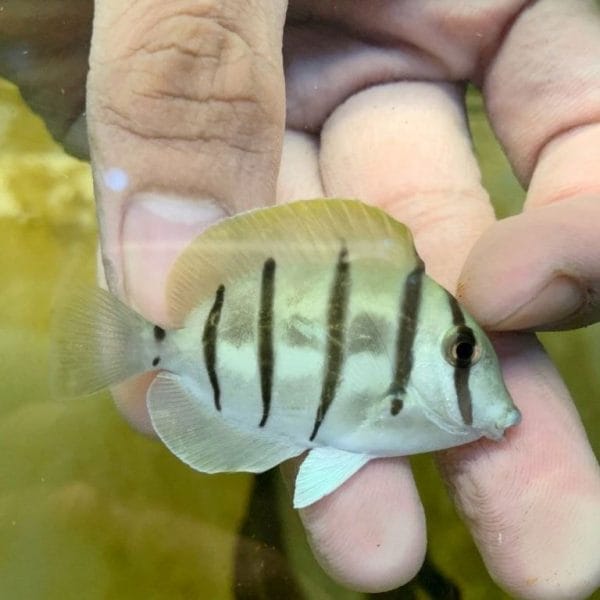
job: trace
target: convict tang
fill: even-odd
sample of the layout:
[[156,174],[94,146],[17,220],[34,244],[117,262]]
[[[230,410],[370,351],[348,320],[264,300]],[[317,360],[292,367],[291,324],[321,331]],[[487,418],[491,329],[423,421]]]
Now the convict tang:
[[485,437],[497,439],[521,417],[505,388],[494,351],[486,335],[450,294],[426,275],[407,228],[380,210],[356,200],[317,199],[256,210],[228,218],[206,230],[181,255],[171,273],[167,290],[172,328],[151,323],[104,290],[95,290],[67,309],[58,331],[57,379],[65,395],[85,395],[144,371],[161,370],[148,391],[147,405],[156,432],[175,455],[195,469],[208,473],[236,471],[262,472],[309,449],[297,475],[294,506],[306,507],[337,488],[371,459],[443,449]]

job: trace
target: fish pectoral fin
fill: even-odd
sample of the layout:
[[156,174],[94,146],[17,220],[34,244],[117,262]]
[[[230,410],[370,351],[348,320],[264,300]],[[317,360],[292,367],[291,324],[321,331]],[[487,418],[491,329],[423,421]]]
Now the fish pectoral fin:
[[152,384],[148,393],[147,404],[153,425],[158,435],[168,448],[179,458],[194,469],[206,473],[247,471],[256,473],[265,471],[290,458],[298,455],[306,449],[272,438],[267,431],[257,427],[255,431],[242,429],[238,424],[232,424],[211,404],[202,401],[184,380],[170,373],[163,372],[158,375]]
[[334,491],[368,462],[373,456],[354,453],[328,447],[318,447],[311,450],[307,457],[303,462],[297,474],[293,504],[296,509],[304,508],[317,501]]

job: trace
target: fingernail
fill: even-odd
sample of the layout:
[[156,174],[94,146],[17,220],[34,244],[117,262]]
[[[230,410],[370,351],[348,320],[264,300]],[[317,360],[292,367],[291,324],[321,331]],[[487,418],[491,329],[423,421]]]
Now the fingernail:
[[178,255],[191,241],[209,226],[227,216],[225,212],[218,203],[210,199],[195,200],[176,196],[151,193],[137,195],[130,200],[124,217],[121,240],[122,244],[122,261],[126,295],[131,303],[146,316],[162,323],[167,317],[165,297],[166,281],[170,270]]
[[585,296],[581,287],[577,282],[566,276],[561,276],[553,279],[531,300],[491,327],[493,329],[531,329],[553,327],[573,317],[585,304]]

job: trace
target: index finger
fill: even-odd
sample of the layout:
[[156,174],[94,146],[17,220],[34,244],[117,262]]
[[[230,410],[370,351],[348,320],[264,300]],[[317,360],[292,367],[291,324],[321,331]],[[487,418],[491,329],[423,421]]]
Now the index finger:
[[483,89],[491,121],[518,176],[529,188],[523,214],[495,224],[480,239],[469,256],[461,276],[460,295],[477,319],[489,327],[500,330],[564,328],[589,324],[600,318],[600,285],[598,227],[600,220],[600,179],[598,172],[600,153],[600,7],[592,1],[568,3],[546,0],[531,4],[515,19],[495,57],[482,76]]

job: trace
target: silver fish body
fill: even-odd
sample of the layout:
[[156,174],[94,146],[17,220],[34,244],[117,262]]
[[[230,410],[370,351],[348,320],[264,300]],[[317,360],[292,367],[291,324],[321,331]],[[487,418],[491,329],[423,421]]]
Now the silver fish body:
[[[378,210],[355,201],[330,200],[300,202],[237,216],[205,233],[184,255],[174,270],[169,294],[179,328],[166,331],[147,322],[121,304],[118,327],[97,318],[88,318],[88,338],[103,347],[104,365],[111,365],[120,351],[124,375],[155,369],[163,370],[149,391],[148,406],[157,433],[174,453],[199,471],[262,471],[306,450],[312,450],[298,474],[295,507],[306,506],[332,491],[370,459],[437,450],[473,441],[484,435],[496,440],[520,418],[504,385],[495,353],[486,335],[450,294],[427,276],[406,229]],[[129,347],[128,358],[114,344],[108,349],[102,335],[118,328],[121,346]],[[67,380],[72,362],[67,351],[61,369]],[[114,375],[97,379],[93,388],[116,379]],[[78,338],[86,328],[79,325]],[[89,373],[98,374],[98,364]],[[104,297],[103,307],[112,301]]]

